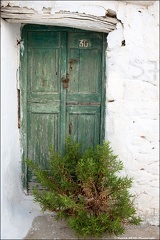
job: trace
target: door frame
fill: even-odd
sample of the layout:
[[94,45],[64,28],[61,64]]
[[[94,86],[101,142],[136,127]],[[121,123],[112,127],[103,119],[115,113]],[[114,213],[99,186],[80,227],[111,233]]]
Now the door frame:
[[[52,26],[41,25],[25,24],[21,30],[21,38],[20,59],[20,72],[19,70],[20,76],[20,100],[21,104],[20,109],[21,114],[20,126],[21,146],[22,168],[22,181],[23,189],[27,194],[28,184],[28,168],[25,162],[25,160],[27,157],[27,123],[27,68],[27,51],[24,49],[27,49],[27,31],[51,31],[72,32],[94,32],[92,31],[75,29],[75,28],[62,27]],[[105,52],[107,47],[107,38],[106,40],[107,35],[106,33],[102,33],[103,38],[102,55],[102,82],[101,103],[101,109],[100,113],[101,115],[100,138],[100,142],[101,144],[103,140],[104,142],[105,134],[105,124],[106,92],[106,56]],[[65,115],[65,109],[62,109],[62,111]],[[66,99],[60,99],[63,101]],[[65,131],[63,131],[64,133],[65,135]],[[63,89],[60,90],[63,91]]]

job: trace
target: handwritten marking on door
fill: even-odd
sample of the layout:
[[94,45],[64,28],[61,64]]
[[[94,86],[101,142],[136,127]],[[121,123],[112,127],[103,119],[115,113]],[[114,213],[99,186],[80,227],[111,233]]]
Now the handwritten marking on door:
[[79,40],[79,47],[86,48],[90,47],[89,46],[89,42],[87,40],[83,39],[81,40]]

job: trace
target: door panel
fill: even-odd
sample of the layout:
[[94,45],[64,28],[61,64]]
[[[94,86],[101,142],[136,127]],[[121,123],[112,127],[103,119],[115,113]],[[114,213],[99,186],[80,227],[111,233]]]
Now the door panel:
[[80,32],[75,32],[73,31],[68,33],[68,46],[73,48],[82,49],[90,49],[97,48],[101,49],[102,45],[103,34],[102,33],[88,32],[84,31]]
[[46,151],[50,145],[58,146],[59,134],[59,114],[37,113],[29,113],[28,116],[28,140],[29,138],[28,145],[28,158],[33,159],[42,166],[43,166],[44,169],[48,168],[48,160],[49,154],[48,156],[48,151]]
[[67,101],[76,101],[76,97],[78,101],[100,101],[101,97],[101,93],[102,71],[102,34],[80,33],[68,33],[68,67],[69,79],[70,79],[69,83],[69,87],[67,93]]
[[[60,129],[59,125],[60,119],[59,114],[37,113],[31,112],[33,113],[28,113],[28,158],[41,165],[41,167],[45,170],[49,169],[49,163],[48,165],[49,158],[49,154],[48,147],[52,145],[56,146],[55,147],[55,150],[59,150],[57,148],[59,144],[59,138],[60,134],[59,129]],[[39,186],[40,189],[40,187],[34,174],[32,174],[29,169],[28,172],[28,181],[27,185],[28,185],[27,189],[29,193],[31,193],[34,186]]]
[[[80,50],[79,76],[79,92],[82,93],[98,94],[99,90],[98,87],[98,72],[99,66],[97,66],[99,63],[99,55],[97,49],[90,50],[86,49],[87,50]],[[92,58],[92,62],[91,60]]]
[[82,144],[82,151],[83,151],[90,146],[94,146],[95,147],[98,143],[99,145],[100,131],[100,107],[96,106],[91,106],[93,107],[87,106],[68,106],[67,109],[67,119],[68,131],[72,138]]
[[77,93],[82,94],[86,93],[91,94],[98,94],[100,91],[97,80],[101,77],[100,74],[99,69],[100,65],[101,57],[100,53],[98,49],[88,49],[82,50],[84,49],[70,49],[69,56],[69,71],[68,69],[70,81],[69,86],[68,93]]
[[67,91],[66,103],[67,107],[66,109],[67,115],[67,124],[66,129],[68,128],[67,132],[71,135],[73,139],[81,143],[83,152],[87,147],[92,146],[96,146],[100,141],[100,124],[101,102],[101,98],[102,76],[101,72],[102,66],[102,34],[80,33],[68,33],[68,62],[69,84]]
[[44,48],[42,49],[38,48],[34,49],[34,48],[28,50],[28,54],[29,64],[28,62],[29,70],[29,74],[28,76],[30,80],[30,89],[31,93],[35,94],[36,93],[55,93],[59,92],[60,87],[60,83],[58,79],[58,65],[59,53],[58,49],[48,49]]
[[60,32],[50,31],[45,31],[41,30],[43,31],[28,31],[27,36],[28,43],[28,47],[35,48],[60,48]]
[[[22,61],[23,79],[22,86],[24,95],[23,99],[26,112],[23,113],[24,115],[22,134],[26,139],[25,141],[24,158],[29,158],[41,165],[43,169],[48,169],[49,150],[49,145],[54,145],[54,148],[58,151],[64,152],[65,138],[70,134],[73,139],[81,143],[83,147],[83,151],[90,146],[95,146],[102,141],[103,117],[104,92],[103,79],[103,34],[72,29],[53,27],[28,25],[24,27],[22,34],[24,42],[24,53],[21,57]],[[24,171],[25,186],[29,191],[37,184],[34,176],[26,168]],[[67,74],[69,81],[67,85],[63,84],[62,79],[65,79]]]

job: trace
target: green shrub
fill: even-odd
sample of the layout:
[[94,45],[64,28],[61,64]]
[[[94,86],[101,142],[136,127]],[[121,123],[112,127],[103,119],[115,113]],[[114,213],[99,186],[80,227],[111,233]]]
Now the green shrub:
[[51,148],[50,151],[50,167],[49,171],[45,171],[30,160],[26,160],[27,164],[35,173],[39,182],[46,189],[41,191],[36,188],[33,191],[35,201],[39,203],[43,211],[48,210],[57,212],[57,218],[64,218],[70,227],[75,231],[77,235],[85,237],[88,236],[100,236],[106,231],[110,234],[118,235],[124,233],[124,223],[139,224],[142,220],[138,217],[136,217],[136,211],[132,199],[132,195],[128,192],[132,184],[132,179],[127,176],[125,177],[121,177],[116,174],[123,169],[123,162],[118,160],[118,156],[114,155],[109,143],[104,141],[102,145],[97,145],[96,149],[90,148],[83,153],[81,153],[80,145],[68,138],[66,140],[65,154],[62,156]]

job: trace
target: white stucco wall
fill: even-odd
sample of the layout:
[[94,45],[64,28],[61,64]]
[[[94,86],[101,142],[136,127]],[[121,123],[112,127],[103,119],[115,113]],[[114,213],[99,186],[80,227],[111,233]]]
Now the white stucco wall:
[[[26,2],[11,1],[12,6],[15,3],[24,6],[26,5],[41,11],[43,7],[51,7],[53,12],[62,10],[86,13],[97,16],[101,16],[105,15],[107,8],[116,11],[118,19],[122,22],[117,25],[117,29],[109,34],[107,39],[108,45],[106,56],[107,71],[106,76],[106,140],[109,140],[115,152],[125,164],[125,173],[134,178],[134,184],[132,190],[135,195],[135,202],[138,213],[141,215],[145,222],[152,224],[158,224],[159,207],[158,164],[158,135],[159,131],[158,126],[158,80],[159,66],[158,59],[159,47],[158,26],[159,22],[158,1],[149,6],[131,4],[124,1],[77,1],[76,3],[73,1],[36,2],[30,1]],[[34,217],[40,213],[38,206],[34,204],[31,197],[25,196],[21,188],[21,167],[20,140],[17,119],[17,70],[19,66],[17,41],[20,37],[20,25],[6,22],[2,20],[1,57],[1,95],[2,99],[1,114],[2,118],[1,123],[1,156],[2,208],[1,212],[2,230],[2,239],[16,239],[23,238],[27,232]],[[122,40],[125,40],[125,46],[122,46]]]
[[25,236],[31,224],[34,217],[39,213],[39,209],[33,202],[31,197],[26,197],[22,191],[21,186],[21,159],[20,150],[19,131],[17,125],[17,81],[16,77],[18,64],[18,56],[17,39],[19,39],[20,33],[20,25],[14,24],[9,24],[2,20],[1,25],[1,85],[1,171],[1,202],[1,239],[20,239]]
[[[106,137],[111,143],[115,151],[123,161],[125,165],[125,170],[128,175],[134,178],[133,192],[136,197],[136,205],[139,212],[144,218],[144,221],[154,224],[158,224],[159,207],[159,158],[158,154],[159,122],[158,112],[159,106],[158,96],[159,88],[158,86],[159,82],[159,61],[159,44],[158,25],[159,23],[158,2],[147,9],[139,6],[132,5],[122,6],[118,8],[118,18],[123,22],[123,30],[119,29],[109,34],[108,38],[107,61],[107,99],[115,101],[107,103],[106,130]],[[125,39],[125,46],[121,46],[121,39]]]

